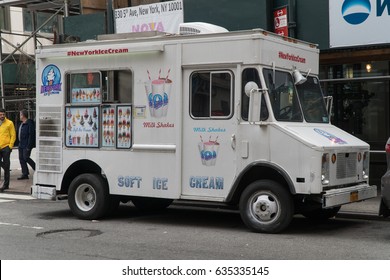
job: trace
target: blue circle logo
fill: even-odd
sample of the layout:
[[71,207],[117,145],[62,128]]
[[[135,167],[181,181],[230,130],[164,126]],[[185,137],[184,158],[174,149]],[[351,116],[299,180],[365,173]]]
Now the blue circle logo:
[[52,64],[50,64],[43,69],[41,77],[42,83],[41,90],[41,94],[45,95],[58,94],[60,93],[62,84],[61,81],[61,73],[58,67]]
[[370,15],[371,9],[371,4],[369,0],[345,0],[342,6],[342,13],[343,17],[349,24],[356,25],[363,23],[368,17]]
[[46,66],[42,72],[42,84],[46,86],[49,85],[53,85],[60,84],[61,82],[61,73],[57,66],[56,66],[52,64],[47,66]]

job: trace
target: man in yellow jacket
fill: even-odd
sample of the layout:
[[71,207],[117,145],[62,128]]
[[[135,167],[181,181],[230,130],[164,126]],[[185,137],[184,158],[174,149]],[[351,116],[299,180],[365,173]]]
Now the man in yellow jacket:
[[5,109],[0,109],[0,166],[4,171],[4,181],[1,188],[0,187],[0,192],[3,192],[4,190],[9,188],[10,176],[10,155],[16,139],[16,131],[14,125],[12,121],[6,118],[6,114]]

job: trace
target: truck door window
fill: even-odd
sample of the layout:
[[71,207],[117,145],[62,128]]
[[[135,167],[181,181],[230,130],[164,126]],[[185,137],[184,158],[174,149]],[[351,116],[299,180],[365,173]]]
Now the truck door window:
[[[248,120],[249,106],[249,98],[246,94],[244,89],[246,84],[251,81],[255,82],[260,89],[261,85],[258,70],[254,68],[247,68],[243,70],[242,75],[241,101],[241,115],[242,119],[246,121]],[[261,120],[264,121],[268,119],[269,114],[265,99],[263,94],[262,98],[261,109]]]
[[299,122],[303,121],[301,110],[297,95],[291,74],[289,72],[275,71],[271,69],[264,69],[263,71],[265,80],[269,91],[269,96],[275,118],[279,121],[286,121]]
[[232,73],[228,71],[202,72],[194,72],[191,76],[191,97],[190,112],[192,117],[197,118],[230,118],[232,115],[233,81]]

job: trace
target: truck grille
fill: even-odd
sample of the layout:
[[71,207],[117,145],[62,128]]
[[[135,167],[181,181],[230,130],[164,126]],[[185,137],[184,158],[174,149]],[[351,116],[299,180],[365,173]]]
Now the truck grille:
[[37,157],[38,161],[38,171],[55,172],[62,172],[62,134],[61,107],[39,107],[38,126],[38,134],[37,149],[38,153]]
[[338,153],[337,156],[337,165],[336,178],[339,179],[354,177],[356,176],[357,160],[357,153]]

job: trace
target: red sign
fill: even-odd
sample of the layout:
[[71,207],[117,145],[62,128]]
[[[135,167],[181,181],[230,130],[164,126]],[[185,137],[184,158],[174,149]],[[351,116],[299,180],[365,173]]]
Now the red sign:
[[285,7],[278,9],[274,10],[274,14],[273,12],[274,18],[274,32],[280,35],[284,36],[288,36],[288,28],[287,11],[287,7]]

